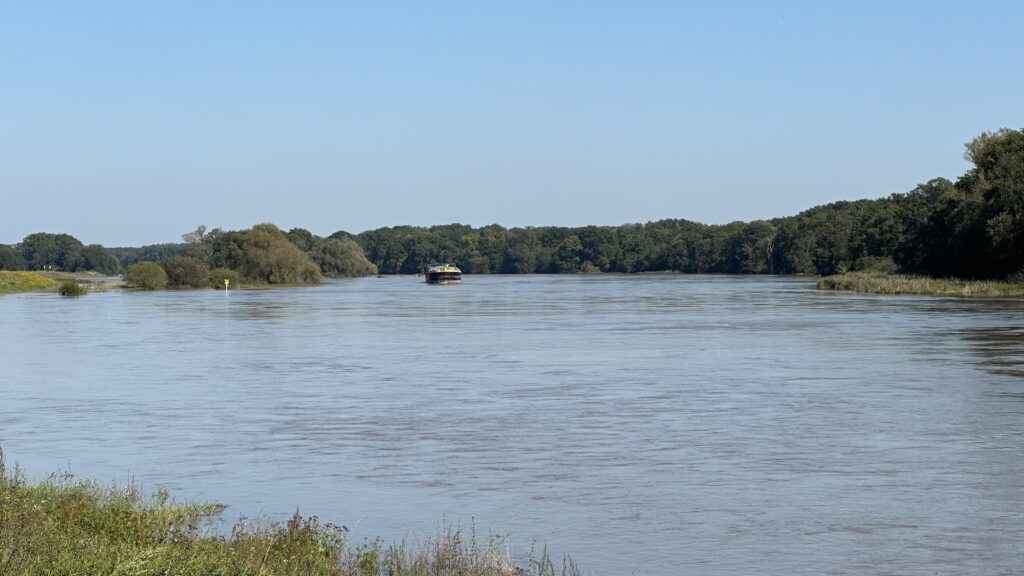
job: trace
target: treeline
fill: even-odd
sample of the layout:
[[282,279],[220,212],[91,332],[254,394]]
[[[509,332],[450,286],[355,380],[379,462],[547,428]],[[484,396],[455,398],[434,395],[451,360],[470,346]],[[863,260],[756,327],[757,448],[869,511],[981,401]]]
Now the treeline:
[[[321,238],[303,229],[294,229],[286,234],[272,224],[264,223],[247,230],[227,231],[217,228],[209,230],[204,225],[183,236],[184,244],[151,246],[134,251],[122,249],[123,262],[136,261],[125,267],[124,278],[129,286],[150,289],[158,289],[166,286],[180,288],[221,287],[226,279],[233,286],[245,285],[317,284],[323,277],[352,277],[376,274],[377,268],[366,259],[360,247],[352,240],[345,238]],[[162,258],[155,262],[142,259],[155,255]]]
[[55,270],[72,272],[94,270],[106,274],[122,273],[128,286],[150,289],[169,287],[182,288],[219,287],[226,278],[234,285],[315,284],[323,277],[351,277],[377,274],[377,268],[366,259],[360,246],[349,237],[323,238],[301,229],[293,229],[286,234],[272,224],[259,224],[248,230],[228,231],[217,228],[209,231],[204,225],[183,236],[184,243],[154,245],[135,248],[104,248],[98,245],[86,246],[70,235],[43,233],[31,234],[16,246],[0,246],[0,270]]
[[259,284],[316,282],[320,276],[419,273],[429,264],[444,261],[457,264],[467,273],[685,272],[689,273],[792,274],[827,275],[857,270],[896,271],[941,277],[1003,278],[1020,273],[1024,264],[1024,130],[1004,129],[981,135],[968,144],[965,156],[974,166],[954,182],[938,177],[909,191],[874,200],[845,201],[819,206],[790,217],[716,225],[674,219],[618,226],[504,228],[497,224],[479,228],[458,224],[423,227],[402,226],[376,229],[355,235],[340,231],[324,239],[298,227],[286,233],[267,223],[242,231],[200,228],[184,236],[184,243],[106,249],[98,245],[86,246],[67,234],[33,233],[17,246],[0,246],[0,269],[94,270],[110,274],[142,262],[177,262],[230,271]]
[[58,270],[74,272],[81,271],[96,271],[106,274],[116,274],[120,269],[121,265],[117,258],[101,245],[95,244],[87,246],[73,236],[66,234],[34,233],[26,237],[20,244],[13,246],[0,245],[0,270]]
[[918,229],[926,219],[935,196],[951,189],[953,184],[938,178],[910,192],[884,199],[834,203],[811,209],[792,217],[717,225],[708,225],[686,220],[668,219],[649,223],[614,226],[504,228],[496,224],[480,228],[454,224],[427,228],[403,226],[366,231],[355,238],[382,273],[416,273],[429,262],[451,261],[468,273],[683,272],[687,273],[774,274],[826,274],[868,268],[897,268],[900,262],[912,262],[916,256]]
[[615,226],[505,228],[496,224],[480,228],[454,224],[427,228],[403,226],[366,231],[354,237],[382,273],[416,273],[430,262],[445,261],[456,263],[467,273],[640,272],[830,274],[856,270],[898,271],[944,277],[1001,278],[1018,273],[1024,265],[1024,131],[1006,130],[983,134],[967,145],[966,157],[975,165],[954,183],[939,177],[908,191],[881,199],[831,203],[790,217],[711,226],[681,219]]

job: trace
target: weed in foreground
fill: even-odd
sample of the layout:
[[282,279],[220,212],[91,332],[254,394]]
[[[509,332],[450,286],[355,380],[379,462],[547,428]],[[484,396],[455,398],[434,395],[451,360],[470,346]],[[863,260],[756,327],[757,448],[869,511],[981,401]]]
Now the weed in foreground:
[[[151,497],[143,497],[137,487],[104,486],[92,481],[76,481],[69,475],[53,475],[39,482],[28,482],[20,470],[6,471],[0,450],[0,574],[11,576],[110,574],[121,576],[175,575],[180,576],[232,575],[331,576],[557,576],[556,568],[545,550],[521,569],[510,559],[504,537],[490,536],[481,544],[473,528],[468,540],[459,528],[444,529],[436,538],[413,544],[403,542],[386,546],[379,540],[354,545],[347,540],[347,529],[296,514],[285,522],[251,522],[241,517],[227,537],[217,529],[223,505],[176,503],[163,488]],[[582,572],[568,556],[562,563],[561,576],[577,576]]]

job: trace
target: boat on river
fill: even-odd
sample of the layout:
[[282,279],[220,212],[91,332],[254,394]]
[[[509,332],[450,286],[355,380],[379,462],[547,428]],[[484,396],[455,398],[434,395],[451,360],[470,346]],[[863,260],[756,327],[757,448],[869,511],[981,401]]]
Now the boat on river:
[[460,284],[462,275],[461,269],[453,265],[445,263],[445,264],[430,265],[425,271],[426,283],[431,284]]

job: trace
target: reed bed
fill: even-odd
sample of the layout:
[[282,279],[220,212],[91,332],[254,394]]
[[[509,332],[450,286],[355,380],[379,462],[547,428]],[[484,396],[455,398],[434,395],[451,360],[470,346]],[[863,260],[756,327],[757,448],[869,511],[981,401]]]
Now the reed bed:
[[447,528],[433,539],[413,544],[405,542],[386,546],[380,541],[350,544],[347,529],[297,514],[285,522],[239,520],[228,536],[219,529],[223,507],[215,504],[175,503],[164,489],[146,498],[135,485],[122,488],[55,475],[38,482],[27,482],[20,470],[5,471],[0,451],[0,574],[7,576],[37,576],[95,574],[123,576],[232,576],[559,576],[579,576],[581,570],[568,557],[557,567],[545,550],[519,567],[510,557],[503,537],[492,536],[479,541],[474,528],[467,535],[457,528]]
[[857,272],[822,277],[817,283],[817,288],[821,290],[840,290],[874,294],[905,295],[926,295],[976,297],[1017,297],[1024,296],[1024,283],[981,280],[963,280],[952,278],[941,279],[919,276]]

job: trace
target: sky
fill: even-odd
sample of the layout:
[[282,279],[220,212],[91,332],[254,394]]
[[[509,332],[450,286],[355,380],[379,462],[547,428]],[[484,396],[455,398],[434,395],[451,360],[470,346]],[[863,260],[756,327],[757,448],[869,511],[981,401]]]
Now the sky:
[[715,223],[787,216],[827,202],[887,196],[938,176],[954,179],[968,168],[962,145],[985,130],[1024,127],[1024,2],[918,1],[539,1],[293,2],[229,1],[0,2],[0,243],[15,243],[35,231],[70,233],[84,242],[118,247],[175,241],[200,224],[237,230],[265,221],[322,235],[406,224],[608,225],[676,218]]

